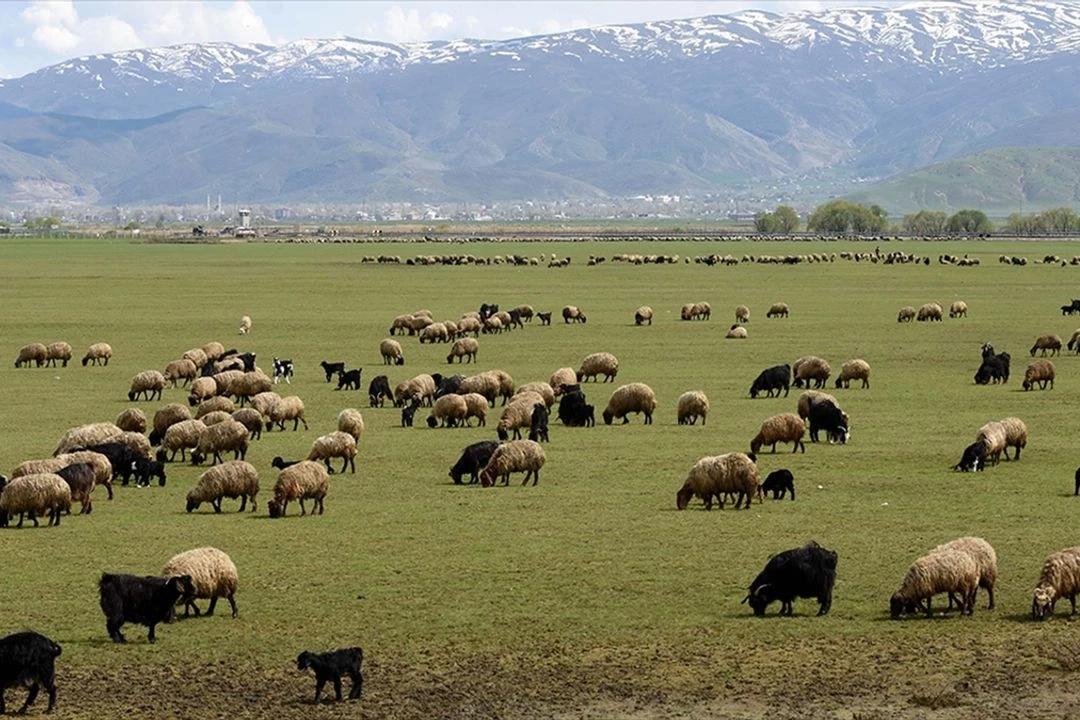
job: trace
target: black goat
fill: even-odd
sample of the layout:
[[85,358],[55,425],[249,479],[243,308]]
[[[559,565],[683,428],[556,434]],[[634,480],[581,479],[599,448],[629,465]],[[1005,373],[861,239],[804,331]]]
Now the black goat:
[[479,313],[481,321],[485,321],[499,311],[499,306],[495,304],[482,303],[479,309]]
[[534,403],[531,419],[529,439],[536,442],[550,442],[548,431],[549,412],[545,403]]
[[989,344],[984,344],[982,351],[982,362],[974,377],[975,383],[984,385],[993,382],[1008,382],[1011,357],[1006,351],[995,355],[993,347]]
[[401,427],[413,427],[414,417],[416,410],[420,408],[420,404],[418,401],[414,400],[411,404],[403,407],[401,413]]
[[499,443],[495,441],[481,441],[467,446],[463,451],[461,457],[450,470],[449,475],[455,484],[463,484],[463,477],[466,473],[470,475],[470,484],[477,484],[479,471],[486,466]]
[[795,492],[793,475],[789,469],[782,469],[771,472],[761,486],[761,492],[764,494],[772,493],[774,500],[785,498],[786,493],[790,492],[791,500],[795,501]]
[[826,430],[828,441],[845,444],[850,437],[850,432],[846,415],[842,410],[829,400],[824,400],[813,404],[809,411],[809,434],[812,442],[818,442],[820,430]]
[[17,687],[28,687],[28,696],[17,714],[25,714],[28,708],[37,698],[40,689],[43,685],[50,699],[45,713],[52,713],[56,704],[55,660],[62,652],[60,645],[40,634],[29,630],[12,634],[0,639],[0,715],[5,715],[6,709],[4,696],[6,688]]
[[385,400],[389,399],[392,403],[393,397],[387,376],[383,375],[378,375],[372,379],[369,385],[369,403],[371,407],[383,407]]
[[463,374],[456,374],[448,377],[444,377],[435,372],[432,376],[435,381],[436,386],[435,399],[451,394],[456,394],[465,378]]
[[790,365],[784,364],[771,367],[762,371],[752,383],[749,393],[751,398],[755,398],[763,391],[767,393],[765,397],[773,397],[774,393],[778,398],[781,388],[784,393],[784,397],[788,397],[791,380],[791,370]]
[[540,325],[551,325],[552,312],[537,312],[536,315],[540,321]]
[[352,685],[348,698],[352,700],[361,698],[363,680],[361,670],[363,651],[359,646],[322,653],[302,652],[297,659],[297,668],[302,671],[310,667],[315,672],[316,684],[314,703],[319,703],[324,686],[329,682],[333,683],[337,702],[342,700],[341,676],[347,674],[351,677]]
[[132,464],[138,456],[129,446],[121,442],[108,442],[95,445],[74,449],[69,452],[92,451],[105,456],[109,461],[113,470],[112,479],[120,478],[125,486],[130,479]]
[[320,365],[324,370],[326,378],[326,382],[328,383],[332,381],[333,376],[345,372],[345,362],[335,362],[331,363],[326,361],[321,361]]
[[346,389],[359,390],[361,383],[361,379],[362,369],[354,369],[338,374],[338,384],[336,390]]
[[195,589],[190,575],[176,576],[167,579],[153,576],[140,577],[132,575],[103,573],[99,582],[100,606],[106,617],[107,630],[114,643],[127,642],[120,630],[125,623],[136,623],[149,627],[148,642],[156,643],[155,629],[157,624],[162,623],[172,616],[174,604],[182,597],[195,595]]
[[149,486],[151,478],[157,478],[159,487],[164,487],[166,483],[166,474],[164,462],[158,459],[152,460],[141,457],[136,457],[131,466],[131,471],[134,476],[135,486]]
[[594,409],[592,405],[587,405],[584,393],[579,390],[566,391],[566,387],[560,400],[558,415],[559,419],[564,425],[574,427],[586,427],[595,425]]
[[235,357],[243,363],[243,368],[245,372],[251,372],[255,370],[256,354],[249,352],[236,355]]
[[793,600],[797,598],[817,598],[819,605],[818,616],[827,614],[831,606],[832,594],[835,582],[838,556],[836,552],[825,549],[812,540],[806,546],[784,551],[772,557],[751,584],[743,603],[749,603],[756,616],[764,616],[766,608],[771,602],[781,601],[780,615],[793,615]]

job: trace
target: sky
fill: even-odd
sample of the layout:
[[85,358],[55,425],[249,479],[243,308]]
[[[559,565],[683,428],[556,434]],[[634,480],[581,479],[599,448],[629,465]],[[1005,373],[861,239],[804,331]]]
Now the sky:
[[630,0],[582,1],[488,0],[366,1],[297,0],[272,2],[253,0],[0,0],[0,78],[18,77],[51,64],[82,55],[193,42],[220,41],[279,44],[303,38],[354,37],[391,42],[458,39],[463,38],[498,39],[559,32],[584,27],[725,14],[753,8],[781,12],[843,6],[881,7],[900,4],[894,0],[678,0],[643,2]]

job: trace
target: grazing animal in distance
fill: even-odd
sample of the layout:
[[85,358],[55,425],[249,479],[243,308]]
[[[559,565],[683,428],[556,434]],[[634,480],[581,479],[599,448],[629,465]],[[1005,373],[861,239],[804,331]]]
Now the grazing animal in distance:
[[273,359],[273,380],[274,384],[278,384],[279,380],[284,379],[289,384],[291,384],[291,378],[294,373],[294,365],[292,359],[279,360],[276,356]]

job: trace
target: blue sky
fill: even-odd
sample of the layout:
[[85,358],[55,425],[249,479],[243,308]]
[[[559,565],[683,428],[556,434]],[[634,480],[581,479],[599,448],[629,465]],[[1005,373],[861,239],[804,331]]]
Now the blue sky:
[[357,2],[318,0],[269,2],[257,0],[124,0],[5,0],[0,3],[0,77],[16,77],[75,56],[188,42],[224,41],[278,44],[298,39],[349,36],[393,42],[464,38],[498,39],[555,32],[596,25],[629,23],[727,13],[752,8],[781,12],[840,6],[884,6],[898,4],[893,0],[752,0],[635,2],[623,0],[542,2],[529,0],[390,2],[381,1]]

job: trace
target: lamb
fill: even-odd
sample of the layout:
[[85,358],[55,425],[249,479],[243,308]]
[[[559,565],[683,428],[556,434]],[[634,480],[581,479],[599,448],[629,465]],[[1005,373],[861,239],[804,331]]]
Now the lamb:
[[174,606],[180,598],[194,595],[195,589],[190,576],[185,575],[163,578],[150,576],[140,577],[124,574],[103,573],[99,582],[100,606],[106,617],[107,632],[114,643],[125,643],[126,639],[121,632],[121,627],[128,622],[141,624],[149,628],[148,640],[151,644],[156,642],[155,625],[168,621],[173,616]]
[[782,388],[784,392],[784,398],[788,396],[791,377],[791,367],[786,364],[771,367],[762,371],[752,383],[749,393],[753,400],[763,391],[767,392],[766,397],[773,397],[774,391],[777,397]]
[[862,388],[869,388],[870,365],[864,360],[860,359],[854,359],[846,362],[842,365],[841,370],[835,381],[835,386],[837,389],[844,388],[849,388],[851,380],[862,380]]
[[647,306],[641,306],[636,310],[634,315],[635,325],[640,326],[647,323],[651,327],[653,315],[653,311],[651,307]]
[[994,587],[997,577],[997,561],[996,554],[992,546],[982,538],[968,536],[960,538],[938,546],[930,552],[935,552],[955,550],[967,553],[975,561],[979,574],[978,586],[987,590],[989,602],[988,609],[994,609]]
[[916,309],[912,306],[904,306],[899,311],[897,319],[898,322],[910,322],[916,318]]
[[748,307],[744,305],[738,305],[735,310],[735,321],[740,324],[749,322],[750,318],[750,311]]
[[1056,602],[1059,598],[1067,597],[1071,605],[1071,615],[1076,613],[1076,597],[1080,592],[1080,547],[1071,547],[1051,554],[1044,562],[1038,583],[1033,593],[1032,616],[1033,620],[1043,620],[1053,615]]
[[612,393],[607,406],[603,413],[604,424],[611,425],[614,418],[622,418],[625,425],[629,422],[628,413],[641,413],[644,417],[644,425],[652,424],[652,416],[657,406],[656,396],[654,392],[648,385],[641,383],[631,383],[620,387]]
[[306,514],[304,499],[314,499],[312,514],[324,514],[324,500],[329,488],[329,474],[322,464],[314,461],[304,460],[282,470],[274,489],[274,498],[268,503],[270,518],[285,517],[288,503],[293,500],[299,501],[302,515]]
[[151,478],[157,477],[159,486],[164,487],[166,483],[166,476],[164,462],[160,460],[152,460],[148,458],[138,457],[132,462],[130,467],[137,486],[149,486]]
[[900,587],[890,599],[890,612],[893,619],[898,619],[902,613],[923,609],[928,618],[931,614],[931,602],[934,595],[941,593],[960,596],[962,614],[972,615],[974,609],[976,592],[979,585],[980,575],[978,565],[969,553],[956,549],[934,551],[918,559],[909,567]]
[[726,334],[724,339],[746,339],[748,336],[747,330],[742,325],[732,325]]
[[704,427],[710,407],[707,395],[700,391],[687,391],[679,397],[677,405],[677,421],[679,425],[694,425],[700,416]]
[[63,453],[69,452],[75,448],[100,444],[113,439],[125,432],[113,423],[93,423],[72,428],[65,432],[52,453],[54,457]]
[[574,323],[587,323],[587,318],[586,317],[577,306],[569,305],[563,307],[562,312],[564,323],[576,322]]
[[476,360],[478,349],[478,341],[473,338],[462,338],[455,341],[447,358],[447,364],[452,363],[455,358],[461,363],[463,358],[468,358],[470,363]]
[[139,373],[134,376],[131,381],[130,389],[127,395],[129,401],[133,401],[141,395],[145,394],[146,400],[160,399],[167,382],[163,374],[156,370],[147,370]]
[[208,429],[198,418],[179,422],[172,425],[167,429],[161,443],[161,450],[170,453],[168,460],[171,462],[175,460],[175,453],[180,450],[182,462],[186,460],[186,450],[195,451],[199,444],[202,435]]
[[762,618],[770,602],[781,601],[780,616],[791,616],[793,612],[793,600],[797,598],[816,598],[819,603],[818,617],[827,614],[831,607],[832,595],[835,582],[838,556],[835,551],[825,549],[812,540],[807,545],[781,552],[771,557],[765,567],[756,577],[749,587],[747,595],[742,602],[749,603],[755,615]]
[[272,358],[273,377],[273,384],[277,385],[283,378],[287,384],[291,384],[291,377],[294,376],[295,367],[292,359],[280,359],[276,357]]
[[1038,337],[1029,352],[1033,358],[1036,352],[1040,350],[1043,357],[1047,356],[1047,351],[1050,350],[1052,355],[1059,355],[1063,343],[1059,336],[1053,334],[1049,334]]
[[213,377],[199,377],[191,385],[188,397],[189,405],[193,407],[200,402],[217,395],[217,384]]
[[544,402],[533,404],[533,409],[530,421],[530,430],[528,439],[538,442],[550,442],[548,425],[549,421],[549,414],[548,407]]
[[47,715],[53,711],[56,703],[55,660],[62,652],[61,647],[43,635],[29,630],[8,635],[0,640],[0,715],[4,715],[6,711],[4,692],[9,687],[24,687],[28,689],[28,696],[17,714],[25,714],[30,705],[34,703],[43,685],[48,697]]
[[61,513],[70,510],[72,500],[71,489],[62,477],[54,473],[40,473],[26,475],[10,480],[0,493],[0,527],[7,527],[14,514],[19,514],[18,528],[22,528],[24,516],[28,514],[35,527],[39,527],[38,516],[48,517],[48,526],[59,526]]
[[352,436],[358,444],[364,431],[364,421],[362,415],[358,410],[351,408],[343,409],[338,415],[337,420],[337,429]]
[[312,461],[324,461],[329,474],[334,472],[330,464],[330,458],[341,458],[343,462],[341,473],[345,472],[346,468],[351,468],[351,472],[355,474],[355,459],[357,452],[357,445],[355,437],[347,432],[336,431],[319,437],[313,442],[312,447],[306,459]]
[[62,367],[66,367],[72,356],[72,348],[67,342],[53,342],[46,347],[47,353],[46,365],[55,367],[57,361],[62,361]]
[[245,461],[236,460],[222,463],[212,467],[200,475],[198,482],[186,495],[186,512],[190,513],[198,509],[202,503],[210,503],[215,513],[221,513],[221,501],[225,498],[234,499],[239,498],[241,502],[238,511],[243,513],[250,497],[252,513],[257,509],[256,497],[259,491],[259,479],[257,469],[251,464]]
[[202,402],[198,405],[194,414],[195,419],[200,419],[216,412],[221,412],[230,414],[235,411],[236,407],[232,400],[224,396],[215,396]]
[[555,396],[558,396],[564,392],[564,386],[575,385],[578,383],[576,371],[569,367],[563,367],[555,371],[549,380],[549,384],[552,389]]
[[494,441],[482,441],[468,445],[464,450],[460,458],[450,470],[449,475],[455,485],[463,484],[463,476],[467,473],[471,475],[470,485],[478,482],[480,470],[486,466],[499,443]]
[[704,501],[706,510],[711,510],[713,497],[715,497],[722,511],[724,505],[724,494],[737,494],[735,509],[739,509],[745,498],[745,508],[749,510],[752,498],[756,495],[760,498],[760,474],[754,456],[741,453],[734,452],[716,456],[709,456],[699,459],[691,469],[676,497],[678,510],[684,510],[694,496]]
[[238,610],[234,597],[238,587],[238,575],[236,566],[228,554],[214,547],[201,547],[174,555],[162,568],[161,577],[166,579],[178,576],[190,576],[193,592],[184,595],[185,617],[189,617],[189,610],[193,610],[197,618],[201,613],[194,599],[209,599],[210,603],[206,613],[206,617],[213,616],[219,596],[227,599],[232,609],[232,618],[238,617]]
[[[1001,453],[1006,451],[1006,446],[1008,438],[1008,434],[1004,425],[999,422],[990,422],[981,427],[976,436],[976,441],[984,444],[986,449],[985,453],[986,457],[990,459],[993,465],[998,464]],[[1019,447],[1018,449],[1017,458],[1019,454]]]
[[380,375],[373,378],[369,384],[369,403],[370,407],[383,407],[385,400],[388,399],[393,403],[393,396],[387,376]]
[[338,384],[334,390],[349,389],[358,391],[361,385],[362,368],[357,368],[342,373],[338,375]]
[[402,407],[401,416],[401,427],[413,427],[415,413],[420,408],[420,402],[413,400],[412,403],[406,406]]
[[1017,417],[1007,417],[999,421],[1006,433],[1005,446],[1003,452],[1005,459],[1009,461],[1008,450],[1009,447],[1014,447],[1016,451],[1013,459],[1019,460],[1021,450],[1026,447],[1027,437],[1027,428],[1025,423]]
[[582,362],[581,367],[575,376],[578,383],[587,382],[590,378],[595,382],[600,374],[604,376],[603,382],[614,381],[619,369],[619,360],[613,355],[606,352],[598,352],[586,356]]
[[487,398],[477,393],[468,393],[461,396],[466,403],[467,411],[465,418],[465,424],[469,425],[469,419],[473,417],[478,418],[478,426],[486,426],[486,416],[489,406]]
[[792,499],[790,500],[795,501],[795,492],[793,475],[789,469],[780,469],[770,473],[762,484],[761,489],[763,494],[767,494],[771,492],[774,500],[783,499],[789,491]]
[[250,333],[252,325],[252,321],[250,317],[245,315],[240,318],[239,335],[246,335]]
[[46,346],[41,343],[31,343],[20,348],[17,358],[14,364],[15,368],[28,367],[30,362],[34,362],[36,367],[42,367],[46,361],[48,356],[48,351]]
[[966,317],[968,308],[966,302],[957,300],[953,302],[950,307],[949,316],[951,318],[955,318]]
[[931,302],[925,304],[920,307],[917,313],[916,320],[920,322],[927,321],[942,321],[943,310],[939,304]]
[[320,366],[324,369],[327,384],[332,381],[333,376],[345,372],[346,367],[344,362],[337,362],[331,363],[324,360],[320,362]]
[[100,364],[107,366],[110,358],[112,357],[113,351],[110,345],[106,343],[95,343],[89,347],[88,351],[82,359],[81,363],[84,367],[90,364],[96,365]]
[[986,457],[986,446],[980,439],[966,447],[963,452],[961,460],[953,467],[954,471],[960,471],[967,472],[971,471],[978,472],[982,471],[985,467]]
[[242,424],[248,431],[250,440],[260,439],[263,425],[264,419],[261,413],[253,408],[249,407],[235,410],[231,415],[231,419]]
[[565,392],[560,401],[558,416],[561,422],[567,426],[586,427],[595,426],[594,407],[586,403],[585,395],[580,391],[579,386],[573,385],[574,390]]
[[550,408],[555,402],[555,394],[553,388],[546,382],[538,381],[525,384],[516,389],[512,398],[516,398],[521,393],[530,392],[536,393],[542,397],[546,407]]
[[797,361],[793,366],[794,378],[793,385],[798,388],[802,387],[805,382],[809,389],[811,379],[815,388],[823,388],[831,373],[831,369],[827,361],[817,356],[808,356]]
[[537,312],[536,316],[540,321],[541,325],[550,326],[552,313],[550,312]]
[[504,486],[508,485],[510,473],[525,472],[525,478],[522,485],[526,485],[531,475],[534,487],[538,482],[539,473],[545,462],[546,458],[543,448],[539,443],[531,440],[514,440],[502,444],[494,451],[489,461],[480,474],[480,482],[483,487],[490,487],[494,485],[497,477],[502,476]]
[[123,431],[127,431],[139,433],[145,433],[147,426],[147,420],[145,415],[141,409],[137,408],[129,408],[121,413],[117,418],[114,424]]
[[505,441],[509,439],[509,432],[513,431],[514,439],[520,438],[520,429],[531,427],[533,410],[536,404],[543,404],[543,398],[536,393],[526,392],[515,397],[513,402],[506,406],[497,425],[497,434],[500,440]]
[[55,474],[62,478],[68,485],[70,489],[72,502],[78,502],[81,506],[80,514],[88,514],[92,512],[92,493],[96,485],[96,470],[93,464],[87,463],[73,463],[55,471]]
[[243,425],[230,418],[220,423],[210,426],[201,434],[197,448],[192,453],[192,464],[198,465],[208,457],[212,457],[212,464],[217,464],[223,462],[221,453],[230,451],[234,452],[234,459],[243,460],[246,456],[249,444],[248,429]]
[[352,647],[318,654],[304,651],[297,658],[297,668],[302,671],[308,668],[314,669],[316,677],[314,704],[318,705],[324,686],[331,681],[334,686],[336,701],[342,701],[341,676],[348,673],[353,683],[348,696],[349,700],[361,698],[363,680],[361,672],[361,666],[363,659],[363,650],[359,647]]
[[789,307],[786,303],[780,302],[772,304],[766,314],[766,318],[783,317],[789,317]]
[[184,358],[172,361],[166,367],[163,374],[171,387],[176,388],[178,381],[183,380],[183,385],[187,386],[189,382],[195,380],[197,375],[198,371],[194,364],[190,359]]
[[784,413],[766,419],[762,424],[758,434],[750,441],[751,453],[757,454],[763,445],[771,445],[773,453],[775,453],[777,443],[793,443],[793,453],[801,449],[805,454],[805,445],[802,439],[805,433],[805,423],[799,416],[789,413]]
[[403,366],[405,363],[402,347],[398,341],[388,338],[381,341],[379,348],[384,364],[389,364]]
[[303,423],[305,430],[309,429],[305,417],[305,408],[302,400],[297,396],[287,396],[278,400],[271,406],[266,425],[266,430],[270,431],[275,424],[280,430],[284,431],[285,423],[289,420],[294,421],[294,431],[296,431],[299,424]]

